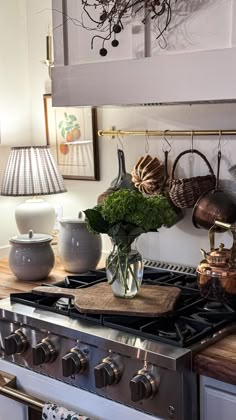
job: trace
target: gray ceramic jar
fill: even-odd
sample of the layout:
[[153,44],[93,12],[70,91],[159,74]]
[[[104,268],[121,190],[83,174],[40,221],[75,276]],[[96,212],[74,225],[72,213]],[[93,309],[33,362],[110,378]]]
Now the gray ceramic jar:
[[86,222],[78,218],[79,219],[59,218],[60,226],[58,241],[58,251],[62,264],[66,271],[79,274],[84,273],[91,269],[95,269],[101,257],[102,247],[101,235],[94,234],[88,231]]
[[52,239],[51,236],[43,234],[34,234],[31,229],[28,234],[23,234],[10,239],[11,249],[9,255],[9,264],[10,268],[14,274],[19,280],[28,281],[35,281],[45,279],[48,275],[53,267],[54,263],[54,254],[50,243]]

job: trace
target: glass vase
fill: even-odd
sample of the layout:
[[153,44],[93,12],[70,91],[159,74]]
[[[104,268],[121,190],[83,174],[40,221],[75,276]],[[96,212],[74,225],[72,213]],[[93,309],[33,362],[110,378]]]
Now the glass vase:
[[128,298],[132,298],[138,294],[142,282],[143,276],[143,267],[142,256],[137,250],[133,250],[130,246],[124,246],[114,245],[112,251],[108,256],[106,262],[106,273],[108,282],[111,286],[113,294],[118,297]]

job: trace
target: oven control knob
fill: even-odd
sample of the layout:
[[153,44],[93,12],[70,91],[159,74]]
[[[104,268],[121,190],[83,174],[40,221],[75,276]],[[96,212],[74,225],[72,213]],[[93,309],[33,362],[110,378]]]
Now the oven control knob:
[[88,366],[88,362],[87,358],[83,352],[76,348],[73,348],[71,351],[62,358],[62,367],[63,375],[64,377],[68,377],[76,374],[81,373],[86,370],[87,366]]
[[96,388],[102,388],[108,385],[112,385],[117,383],[120,380],[121,376],[121,371],[118,365],[112,358],[108,357],[101,362],[103,363],[101,363],[94,368],[95,384]]
[[152,397],[157,392],[160,381],[160,379],[155,377],[148,372],[148,371],[143,369],[139,371],[137,375],[132,378],[130,382],[131,399],[133,402],[137,402]]
[[5,344],[5,354],[8,355],[12,355],[17,353],[20,354],[24,352],[28,347],[29,343],[26,337],[20,330],[16,330],[16,331],[8,336],[4,338]]
[[53,344],[47,339],[43,339],[43,340],[34,346],[32,347],[33,353],[33,364],[36,365],[40,365],[46,363],[52,362],[56,359],[57,355],[56,349],[55,348]]

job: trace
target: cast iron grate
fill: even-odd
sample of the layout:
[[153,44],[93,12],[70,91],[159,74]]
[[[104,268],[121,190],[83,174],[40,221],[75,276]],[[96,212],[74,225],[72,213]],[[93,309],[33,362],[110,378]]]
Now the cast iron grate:
[[[176,304],[175,312],[166,316],[154,318],[112,315],[83,314],[79,312],[74,308],[72,299],[67,298],[63,298],[63,302],[58,302],[58,297],[53,297],[41,296],[31,293],[13,293],[10,297],[12,302],[17,302],[26,305],[71,317],[71,318],[82,319],[94,323],[103,325],[150,339],[170,344],[181,347],[187,347],[211,335],[216,331],[235,320],[236,320],[236,300],[227,301],[227,303],[222,303],[209,301],[205,298],[201,297],[197,282],[196,273],[193,268],[166,263],[160,263],[153,261],[146,261],[144,272],[144,284],[154,284],[166,286],[176,286],[180,288],[182,293]],[[55,285],[64,288],[76,288],[91,287],[97,283],[106,281],[105,269],[99,270],[92,270],[84,274],[72,276],[68,276],[63,280],[54,284]]]

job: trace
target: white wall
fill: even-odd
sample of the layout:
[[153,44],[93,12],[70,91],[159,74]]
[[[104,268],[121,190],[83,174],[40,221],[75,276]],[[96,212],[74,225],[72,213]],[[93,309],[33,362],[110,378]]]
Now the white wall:
[[[236,128],[235,118],[236,110],[236,104],[225,104],[221,105],[206,105],[151,107],[107,108],[98,109],[98,129],[103,129],[115,126],[119,129],[228,129]],[[46,144],[43,108],[43,94],[48,92],[50,84],[46,68],[41,62],[45,57],[45,39],[50,18],[50,12],[44,9],[50,8],[50,0],[26,0],[27,10],[28,57],[29,70],[28,74],[24,64],[28,59],[23,60],[23,66],[19,71],[23,73],[31,100],[31,109],[27,108],[27,125],[31,124],[30,138],[33,144]],[[200,260],[199,248],[208,248],[207,231],[194,229],[191,222],[191,211],[187,211],[185,219],[173,228],[169,229],[163,229],[158,233],[152,233],[145,235],[139,239],[137,245],[145,257],[194,265]],[[48,197],[49,201],[63,205],[64,215],[76,217],[79,210],[95,205],[97,196],[106,189],[117,174],[117,163],[116,152],[120,142],[107,138],[99,138],[99,144],[101,181],[97,182],[85,181],[66,181],[69,193]],[[0,197],[1,214],[0,229],[0,249],[8,245],[8,239],[17,233],[14,217],[14,208],[22,199]],[[234,158],[236,150],[236,139],[231,138],[227,139],[222,138],[222,151],[223,157],[221,177],[228,180],[224,185],[231,190],[236,190],[236,182],[231,180],[227,170],[229,166],[235,163]],[[123,139],[123,145],[126,158],[127,171],[130,171],[138,158],[145,153],[145,139],[141,137],[128,137]],[[216,159],[218,138],[208,138],[194,139],[194,146],[204,152],[216,170]],[[194,166],[189,165],[187,157],[180,165],[186,176],[200,173],[206,173],[205,166],[196,161]],[[178,153],[184,149],[189,148],[191,143],[190,139],[178,139],[172,139],[172,149],[170,158],[172,162]],[[163,158],[162,147],[163,139],[149,138],[150,149],[149,154]],[[8,149],[0,146],[0,175],[6,160]],[[21,0],[13,0],[4,3],[5,19],[9,21],[11,14],[5,3],[24,4]],[[6,80],[5,92],[12,90],[11,77]],[[22,104],[17,93],[15,99],[18,103],[17,108],[22,113]],[[104,237],[104,249],[109,249],[110,242]],[[23,144],[24,139],[20,135],[18,145]],[[230,244],[230,237],[226,234],[226,242]],[[21,129],[17,126],[13,129],[22,133]],[[8,132],[5,127],[4,132],[5,139]],[[18,26],[15,35],[19,35]],[[14,98],[14,88],[11,94]]]
[[[51,22],[50,1],[26,0],[0,0],[0,116],[1,139],[0,152],[0,181],[10,150],[10,146],[26,145],[31,143],[40,144],[45,144],[45,132],[42,95],[50,89],[50,81],[48,77],[47,68],[40,62],[46,58],[46,37],[48,26]],[[8,239],[18,233],[14,216],[16,205],[22,202],[22,198],[0,197],[1,214],[0,229],[0,257],[5,254],[8,249]]]
[[[115,109],[105,108],[98,110],[98,123],[99,129],[106,129],[114,125],[119,129],[207,129],[211,128],[220,129],[235,127],[236,104],[225,104],[223,105],[205,105],[150,107],[135,107]],[[187,264],[195,265],[201,257],[199,251],[201,247],[208,249],[207,231],[194,228],[191,221],[191,210],[187,210],[184,220],[171,229],[163,229],[158,233],[150,233],[141,237],[138,241],[138,246],[145,257],[173,262],[181,262]],[[76,216],[79,209],[83,209],[96,204],[96,199],[99,194],[108,188],[109,184],[117,175],[117,160],[116,156],[117,146],[120,146],[118,140],[101,137],[99,141],[101,172],[101,182],[67,181],[67,185],[70,192],[63,196],[64,214]],[[227,169],[235,163],[236,139],[230,138],[221,138],[222,154],[221,177],[223,184],[231,193],[236,191],[236,181],[231,180]],[[138,158],[145,154],[145,138],[139,137],[127,137],[122,140],[126,159],[126,168],[129,173]],[[213,167],[216,171],[216,164],[218,141],[218,137],[210,138],[194,138],[194,147],[199,149],[205,153]],[[198,157],[192,166],[191,155],[180,161],[179,167],[181,175],[190,176],[208,173],[205,165]],[[171,140],[172,144],[172,150],[170,154],[171,163],[180,151],[191,147],[191,139],[176,138]],[[162,145],[164,140],[160,138],[149,138],[150,154],[163,159]],[[230,245],[230,240],[226,234],[226,242]],[[109,241],[105,241],[105,247],[109,247]],[[222,236],[217,239],[222,241]]]
[[43,97],[43,93],[51,93],[51,81],[48,75],[48,71],[47,66],[42,63],[46,58],[46,35],[52,31],[51,12],[51,0],[26,0],[27,16],[28,47],[29,55],[28,61],[29,63],[29,79],[31,99],[31,119],[32,125],[31,138],[31,142],[36,145],[45,144],[45,131],[44,120]]
[[1,143],[14,145],[30,143],[30,120],[29,116],[30,106],[29,78],[28,57],[28,50],[26,16],[26,0],[0,0],[0,50],[1,54],[0,65],[0,114],[1,136]]

